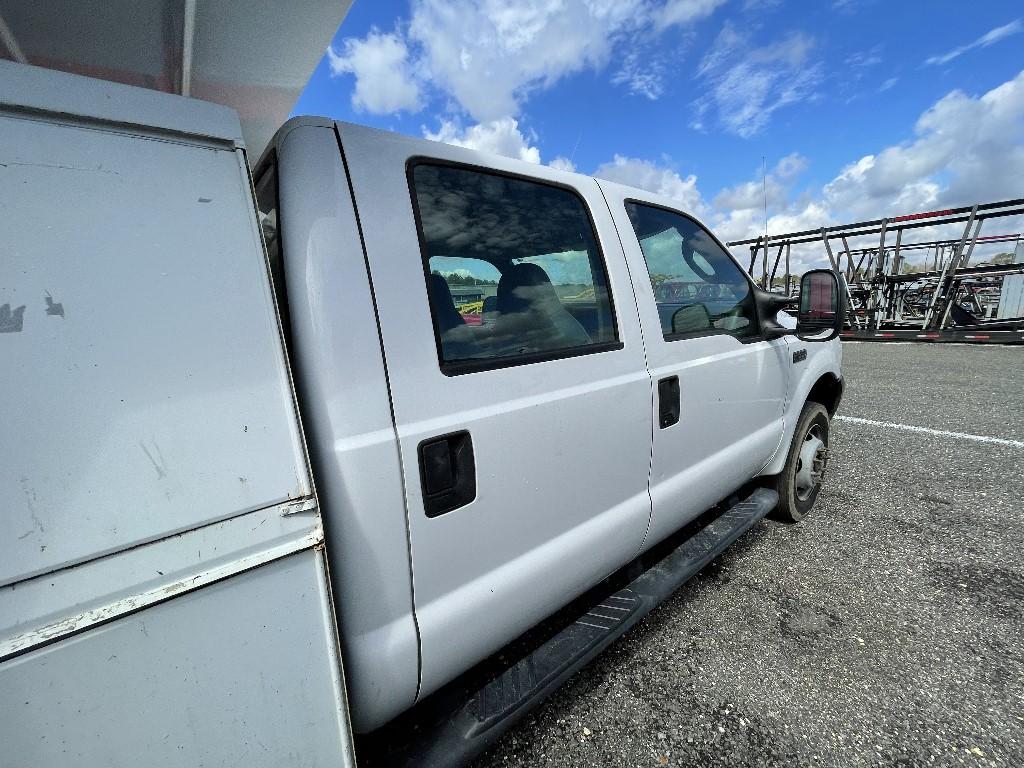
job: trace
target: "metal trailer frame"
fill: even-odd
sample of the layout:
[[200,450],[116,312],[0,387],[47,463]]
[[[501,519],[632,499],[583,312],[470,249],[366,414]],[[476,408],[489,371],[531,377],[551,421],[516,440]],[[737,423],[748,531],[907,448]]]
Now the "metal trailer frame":
[[[909,296],[924,289],[932,289],[948,266],[948,256],[954,252],[960,240],[937,240],[903,245],[899,264],[893,262],[892,271],[884,280],[876,280],[874,286],[877,291],[872,297],[882,314],[878,322],[879,326],[902,322],[923,320],[923,314],[915,312],[913,303],[908,301]],[[956,272],[955,279],[961,283],[962,292],[957,292],[957,301],[972,303],[974,311],[984,319],[995,310],[999,300],[1002,277],[1024,271],[1024,264],[1005,264],[979,265],[975,267],[962,266]],[[903,251],[924,250],[930,263],[931,271],[902,274]],[[858,273],[863,274],[871,269],[878,254],[876,247],[851,250],[850,255],[856,260]],[[1024,243],[1024,233],[977,237],[977,243]],[[894,253],[887,250],[883,258],[889,259]],[[949,327],[948,316],[945,327]],[[843,251],[839,256],[848,255]]]
[[[821,242],[834,272],[845,279],[849,311],[844,337],[877,340],[952,341],[971,343],[1021,343],[1024,318],[993,321],[975,317],[959,305],[964,301],[983,316],[997,300],[1004,275],[1024,273],[1024,263],[967,267],[977,243],[1022,241],[1024,234],[981,236],[982,224],[989,219],[1024,215],[1024,199],[1014,199],[845,224],[728,242],[728,247],[746,245],[750,248],[749,274],[767,291],[774,283],[783,254],[785,258],[785,284],[787,294],[791,285],[790,254],[793,245]],[[960,238],[904,244],[904,231],[952,224],[965,224]],[[905,250],[935,249],[931,271],[902,275]],[[878,235],[878,246],[852,249],[850,238]],[[839,241],[843,247],[835,252],[832,241]],[[895,243],[887,243],[887,238],[895,231]]]

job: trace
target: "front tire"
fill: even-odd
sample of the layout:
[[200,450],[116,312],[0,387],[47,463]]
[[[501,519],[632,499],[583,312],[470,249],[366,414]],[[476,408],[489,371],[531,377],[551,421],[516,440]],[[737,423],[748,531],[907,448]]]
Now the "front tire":
[[830,417],[825,407],[817,402],[808,401],[801,412],[783,471],[778,478],[777,487],[780,499],[776,515],[781,520],[794,523],[802,520],[813,507],[821,488],[829,456],[829,439]]

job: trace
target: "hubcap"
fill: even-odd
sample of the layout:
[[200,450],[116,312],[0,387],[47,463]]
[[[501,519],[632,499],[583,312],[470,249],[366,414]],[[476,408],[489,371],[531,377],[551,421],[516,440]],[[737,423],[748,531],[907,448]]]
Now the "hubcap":
[[806,433],[799,451],[795,475],[795,488],[797,496],[800,500],[805,500],[821,485],[828,459],[828,448],[821,435],[820,425],[814,425]]

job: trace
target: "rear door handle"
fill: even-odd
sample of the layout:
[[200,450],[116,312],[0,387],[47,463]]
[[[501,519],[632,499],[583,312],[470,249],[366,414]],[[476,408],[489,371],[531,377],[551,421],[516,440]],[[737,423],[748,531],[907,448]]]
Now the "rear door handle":
[[471,436],[468,431],[463,430],[445,435],[429,438],[418,445],[418,456],[424,509],[427,517],[436,517],[464,506],[473,501],[476,495],[475,462]]
[[670,376],[658,381],[659,413],[659,425],[662,430],[677,423],[680,417],[680,390],[678,376]]

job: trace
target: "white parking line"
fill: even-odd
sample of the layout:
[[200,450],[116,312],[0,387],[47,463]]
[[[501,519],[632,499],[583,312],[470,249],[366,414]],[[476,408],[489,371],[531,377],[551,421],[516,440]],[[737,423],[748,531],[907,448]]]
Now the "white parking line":
[[875,426],[928,434],[938,436],[955,438],[986,443],[996,444],[1019,448],[1024,448],[1024,441],[1020,441],[934,429],[918,426],[872,420],[847,416],[835,416],[836,420],[865,425]]

